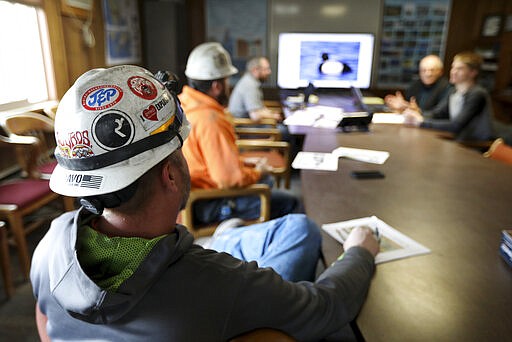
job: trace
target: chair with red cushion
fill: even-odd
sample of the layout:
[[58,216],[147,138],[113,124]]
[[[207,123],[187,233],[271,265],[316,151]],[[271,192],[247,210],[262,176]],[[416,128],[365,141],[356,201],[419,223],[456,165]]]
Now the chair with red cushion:
[[7,238],[7,233],[5,227],[5,222],[0,221],[0,265],[2,273],[3,279],[4,288],[8,299],[14,294],[14,287],[12,281],[12,277],[10,269],[10,258],[8,249]]
[[22,271],[24,276],[28,279],[30,264],[30,258],[26,241],[26,235],[33,231],[50,218],[39,216],[28,224],[24,224],[24,218],[28,215],[56,200],[62,198],[64,210],[68,211],[74,209],[74,203],[72,198],[66,197],[62,197],[50,190],[48,180],[38,179],[15,179],[0,183],[0,219],[5,220],[16,244],[20,261]]

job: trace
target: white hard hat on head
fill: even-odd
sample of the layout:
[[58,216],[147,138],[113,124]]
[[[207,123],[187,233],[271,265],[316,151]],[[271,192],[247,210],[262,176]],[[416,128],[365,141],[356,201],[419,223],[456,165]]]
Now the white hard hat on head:
[[102,195],[123,189],[134,182],[150,169],[181,146],[184,139],[188,136],[190,128],[177,99],[166,87],[147,70],[137,66],[125,65],[104,69],[94,69],[83,74],[66,93],[59,104],[55,120],[55,135],[57,146],[55,152],[58,164],[51,177],[50,186],[54,192],[68,196],[78,197]]
[[220,43],[214,42],[207,42],[199,45],[193,49],[188,58],[185,74],[188,78],[196,80],[214,80],[228,77],[237,73],[238,69],[232,65],[231,59],[229,53],[224,49]]

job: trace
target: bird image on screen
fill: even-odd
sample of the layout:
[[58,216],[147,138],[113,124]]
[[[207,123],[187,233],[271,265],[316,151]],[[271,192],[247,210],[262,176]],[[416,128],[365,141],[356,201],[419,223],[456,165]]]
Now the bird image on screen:
[[324,52],[322,55],[322,61],[318,68],[320,73],[324,75],[328,75],[337,76],[343,73],[348,73],[352,71],[352,68],[346,63],[342,61],[336,60],[329,58],[329,54]]
[[349,88],[353,86],[360,88],[368,88],[370,84],[372,69],[374,34],[323,33],[281,33],[279,37],[278,58],[278,72],[277,79],[279,87],[291,89],[303,88],[310,84],[317,88]]

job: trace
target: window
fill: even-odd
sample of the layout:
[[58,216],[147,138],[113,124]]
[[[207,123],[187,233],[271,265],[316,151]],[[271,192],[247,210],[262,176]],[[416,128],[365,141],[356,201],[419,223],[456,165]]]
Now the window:
[[37,7],[0,0],[0,48],[0,106],[16,102],[27,103],[32,103],[44,101],[54,97],[55,88],[50,58],[50,51],[46,21],[43,10]]

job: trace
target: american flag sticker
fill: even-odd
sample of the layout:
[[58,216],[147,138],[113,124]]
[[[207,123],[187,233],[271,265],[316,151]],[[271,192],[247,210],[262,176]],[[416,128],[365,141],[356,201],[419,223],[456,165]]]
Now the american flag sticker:
[[93,175],[70,174],[69,174],[67,178],[67,181],[68,185],[73,186],[85,188],[100,189],[103,181],[103,176]]

